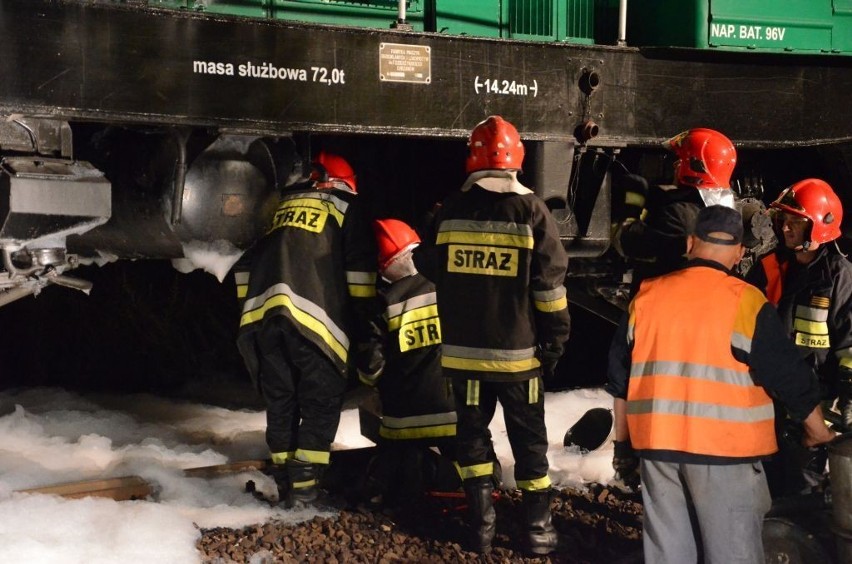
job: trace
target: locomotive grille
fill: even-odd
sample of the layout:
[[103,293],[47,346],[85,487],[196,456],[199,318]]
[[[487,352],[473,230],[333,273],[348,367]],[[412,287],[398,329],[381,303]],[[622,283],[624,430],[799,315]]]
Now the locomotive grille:
[[510,33],[513,38],[523,38],[538,39],[545,38],[556,39],[555,28],[556,13],[554,0],[511,0],[509,7],[509,25]]

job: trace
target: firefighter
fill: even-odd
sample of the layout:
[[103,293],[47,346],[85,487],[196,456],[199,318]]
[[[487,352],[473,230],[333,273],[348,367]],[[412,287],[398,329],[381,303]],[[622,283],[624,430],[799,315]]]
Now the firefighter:
[[310,179],[285,190],[267,233],[252,250],[249,273],[237,273],[238,293],[245,295],[237,343],[249,372],[261,392],[267,407],[266,438],[273,464],[271,472],[276,481],[282,502],[288,507],[302,507],[317,502],[319,480],[330,459],[330,445],[336,435],[352,349],[369,338],[368,323],[375,306],[375,243],[368,223],[359,207],[355,173],[345,158],[321,151],[314,161]]
[[[770,212],[780,245],[772,252],[760,258],[746,275],[746,279],[765,292],[769,301],[776,306],[786,331],[807,363],[818,375],[825,407],[829,408],[835,399],[845,428],[852,426],[852,311],[852,266],[833,242],[840,238],[843,213],[841,202],[829,184],[820,179],[810,178],[797,182],[783,191],[770,206]],[[786,443],[782,441],[782,452],[771,468],[770,485],[775,496],[794,494],[821,478],[827,457],[824,448],[810,457],[797,456],[795,447],[790,451],[785,450]],[[796,468],[796,461],[810,458],[811,468]],[[783,437],[784,429],[778,429]]]
[[[427,487],[435,487],[439,469],[450,475],[449,491],[459,487],[458,473],[453,469],[456,428],[456,416],[453,397],[441,370],[441,331],[434,285],[416,271],[411,253],[421,240],[410,226],[398,219],[382,219],[372,222],[378,248],[378,269],[385,284],[378,288],[380,311],[374,322],[376,339],[371,357],[375,364],[369,374],[360,374],[361,383],[378,389],[382,408],[382,417],[379,433],[378,453],[370,463],[367,481],[367,496],[383,496],[385,504],[404,505],[416,502]],[[445,458],[440,466],[429,446],[435,446]]]
[[483,554],[491,551],[496,515],[492,500],[493,445],[488,427],[499,401],[502,406],[509,440],[515,460],[515,480],[522,492],[529,548],[535,554],[547,554],[555,548],[556,538],[550,514],[551,486],[546,455],[548,444],[544,418],[542,372],[552,373],[568,338],[570,322],[564,281],[568,261],[556,225],[544,202],[517,180],[525,150],[515,126],[499,116],[490,116],[471,130],[466,168],[469,175],[459,192],[448,196],[435,213],[434,231],[414,253],[418,269],[435,282],[442,327],[442,364],[445,375],[451,378],[458,417],[457,437],[459,465],[468,502],[472,547]]
[[622,474],[636,469],[638,452],[645,514],[643,544],[646,563],[716,562],[763,562],[762,522],[771,502],[761,460],[777,450],[771,394],[787,404],[792,419],[804,422],[804,445],[809,446],[830,441],[835,435],[823,423],[817,381],[786,336],[775,310],[758,290],[730,272],[744,254],[742,216],[735,210],[717,204],[701,210],[687,245],[689,261],[684,269],[643,282],[616,332],[610,350],[607,391],[614,396],[616,440],[614,467]]
[[616,250],[633,263],[632,295],[636,292],[642,280],[667,273],[682,267],[685,262],[686,240],[698,211],[705,206],[717,204],[735,207],[734,194],[730,187],[730,179],[736,164],[736,151],[731,141],[720,132],[705,128],[694,128],[678,134],[665,142],[664,147],[675,154],[674,185],[655,185],[648,190],[646,199],[641,178],[634,175],[620,175],[627,184],[625,206],[627,210],[637,209],[637,203],[642,202],[645,207],[638,219],[635,213],[628,216],[614,234],[613,240]]

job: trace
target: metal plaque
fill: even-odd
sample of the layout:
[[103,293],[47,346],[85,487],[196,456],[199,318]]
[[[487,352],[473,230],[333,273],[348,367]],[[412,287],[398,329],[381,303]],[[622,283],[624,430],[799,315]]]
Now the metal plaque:
[[380,80],[388,82],[399,82],[431,84],[431,50],[430,46],[389,43],[382,42],[379,47],[379,64]]

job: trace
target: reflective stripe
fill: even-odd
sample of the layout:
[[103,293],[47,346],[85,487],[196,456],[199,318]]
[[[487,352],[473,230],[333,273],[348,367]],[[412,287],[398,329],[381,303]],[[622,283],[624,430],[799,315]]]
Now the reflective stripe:
[[659,399],[645,399],[641,400],[628,400],[627,405],[627,413],[631,415],[639,415],[653,413],[662,413],[674,415],[679,415],[724,421],[731,421],[743,423],[752,423],[774,419],[774,409],[772,403],[750,407],[740,407],[726,406],[717,404]]
[[456,436],[456,422],[457,418],[455,412],[442,413],[403,417],[393,417],[385,415],[382,418],[382,424],[379,431],[380,436],[389,439],[411,439]]
[[540,478],[529,480],[517,480],[517,485],[519,489],[529,491],[536,491],[550,488],[552,483],[548,475]]
[[563,286],[552,290],[542,291],[533,291],[532,295],[534,302],[534,307],[538,310],[546,313],[560,311],[568,307],[568,303],[566,295],[566,288]]
[[530,249],[534,248],[534,242],[532,229],[529,225],[512,222],[461,220],[446,220],[441,222],[436,241],[439,245],[451,243],[462,244],[497,245],[507,247]]
[[852,347],[848,347],[843,349],[839,349],[835,351],[835,355],[838,359],[840,366],[844,367],[848,369],[852,369]]
[[738,332],[733,332],[731,338],[731,344],[734,348],[742,351],[746,353],[750,353],[752,345],[752,339],[743,334]]
[[563,298],[549,302],[534,301],[534,307],[539,311],[546,313],[550,313],[558,311],[562,311],[568,307],[568,303],[567,298]]
[[534,357],[529,359],[514,361],[482,360],[467,359],[448,356],[444,354],[441,360],[442,367],[451,369],[473,371],[511,373],[528,371],[540,367],[540,362]]
[[358,369],[359,381],[367,386],[374,387],[377,383],[383,371],[381,369],[374,374],[367,374]]
[[294,451],[289,451],[287,452],[281,452],[271,453],[271,459],[274,464],[284,464],[286,461],[294,458]]
[[531,370],[540,366],[540,362],[535,356],[533,348],[517,350],[509,350],[463,347],[444,344],[442,348],[442,357],[441,361],[443,367],[461,370],[500,372],[519,372]]
[[405,440],[431,438],[446,437],[455,437],[457,428],[456,424],[449,424],[447,425],[400,429],[393,429],[381,426],[379,430],[379,435],[383,438],[393,440]]
[[636,192],[629,191],[625,193],[625,204],[629,206],[635,206],[640,208],[644,207],[645,201],[645,197],[643,194]]
[[246,297],[248,290],[250,272],[241,271],[239,272],[235,272],[235,277],[237,297],[241,299]]
[[539,383],[539,378],[537,377],[529,380],[528,389],[528,403],[533,404],[537,403],[539,396],[539,392],[540,388]]
[[797,317],[794,320],[794,330],[800,332],[808,333],[812,335],[828,337],[829,331],[827,322],[823,322],[811,321]]
[[319,306],[295,294],[287,284],[279,283],[272,286],[262,294],[246,301],[243,308],[243,314],[240,321],[240,327],[262,320],[267,311],[276,307],[283,307],[287,309],[296,321],[318,335],[344,363],[347,359],[349,341],[346,335]]
[[534,291],[533,290],[532,295],[534,300],[546,302],[547,301],[553,301],[566,296],[566,288],[563,286],[561,286],[550,290]]
[[386,312],[389,319],[400,315],[407,309],[413,309],[428,305],[433,305],[437,303],[436,295],[435,291],[410,298],[402,302],[388,305]]
[[[399,330],[403,325],[417,321],[438,317],[438,313],[437,304],[433,304],[412,308],[398,315],[392,316],[388,315],[388,331],[394,331]],[[387,309],[389,314],[390,308]]]
[[389,428],[398,429],[427,426],[432,425],[454,424],[458,420],[455,411],[442,413],[402,417],[394,417],[386,415],[382,416],[382,424]]
[[722,368],[718,367],[673,361],[652,361],[643,363],[638,362],[631,365],[630,378],[662,376],[686,377],[701,380],[723,383],[728,383],[739,386],[753,386],[754,382],[748,372]]
[[819,308],[797,305],[795,311],[795,317],[818,322],[826,322],[828,319],[828,308]]
[[348,287],[349,296],[357,298],[370,298],[376,296],[376,291],[375,286],[355,285],[350,284]]
[[810,301],[810,305],[817,308],[826,309],[830,308],[830,301],[829,297],[823,296],[811,296]]
[[477,380],[468,380],[466,387],[466,401],[465,405],[472,406],[479,406],[480,382]]
[[315,479],[304,481],[292,481],[291,485],[293,489],[303,489],[311,487],[317,485],[318,481]]
[[346,271],[346,279],[349,284],[375,284],[377,276],[375,272],[351,271]]
[[346,277],[350,296],[355,297],[366,298],[375,297],[376,293],[376,274],[370,272],[350,271],[346,271]]
[[330,453],[326,451],[317,451],[298,449],[296,449],[294,458],[299,461],[311,463],[328,465],[330,458]]
[[489,476],[493,474],[493,463],[491,462],[479,464],[459,468],[459,474],[463,480],[485,476]]
[[531,347],[524,349],[496,349],[467,347],[444,344],[442,350],[442,354],[463,358],[487,360],[503,360],[512,361],[526,359],[532,357],[534,358],[535,349]]
[[432,305],[430,306],[422,307],[408,311],[401,315],[388,319],[388,329],[392,331],[398,330],[403,326],[410,323],[438,317],[437,305]]

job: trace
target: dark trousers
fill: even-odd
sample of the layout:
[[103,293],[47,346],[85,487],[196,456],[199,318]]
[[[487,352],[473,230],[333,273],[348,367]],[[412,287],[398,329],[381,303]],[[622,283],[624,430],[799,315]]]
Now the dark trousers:
[[519,488],[523,489],[526,482],[542,479],[546,476],[549,468],[547,458],[548,443],[544,417],[544,399],[539,380],[534,388],[540,391],[530,394],[532,380],[517,382],[500,382],[478,381],[478,394],[469,393],[469,379],[453,378],[453,386],[457,415],[457,451],[458,461],[463,473],[465,468],[493,462],[494,454],[492,439],[489,428],[498,400],[503,408],[505,426],[515,462],[514,476]]
[[252,342],[239,342],[242,356],[253,355],[245,360],[250,372],[255,366],[257,373],[253,375],[267,405],[267,423],[266,440],[272,454],[292,453],[299,450],[327,453],[337,431],[347,380],[321,351],[299,333],[287,319],[268,320],[260,330],[245,337]]

